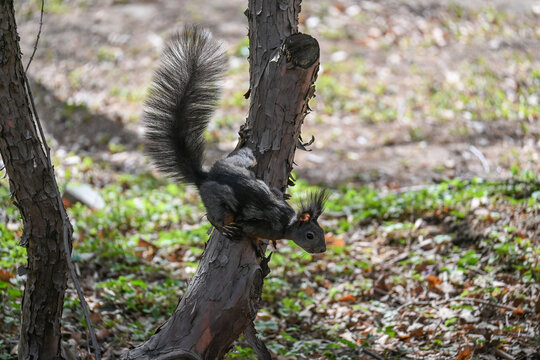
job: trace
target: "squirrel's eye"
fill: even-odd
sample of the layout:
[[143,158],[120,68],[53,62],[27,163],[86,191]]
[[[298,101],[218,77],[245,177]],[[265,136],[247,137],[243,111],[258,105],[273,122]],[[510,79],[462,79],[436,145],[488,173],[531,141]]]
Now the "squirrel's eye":
[[306,234],[306,238],[310,240],[314,239],[314,234],[311,232],[307,232]]

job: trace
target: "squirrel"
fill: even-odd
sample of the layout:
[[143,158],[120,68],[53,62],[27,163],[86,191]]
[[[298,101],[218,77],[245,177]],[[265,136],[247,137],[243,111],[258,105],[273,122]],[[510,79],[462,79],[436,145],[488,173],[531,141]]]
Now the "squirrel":
[[269,240],[290,239],[309,253],[323,253],[326,249],[324,231],[317,222],[329,193],[325,190],[314,192],[301,205],[301,209],[297,214],[285,200],[286,196],[278,189],[272,188],[257,178],[251,169],[257,164],[252,149],[246,147],[240,148],[227,157],[215,162],[208,172],[203,169],[205,142],[203,134],[213,113],[220,95],[219,83],[225,71],[227,59],[220,45],[207,31],[195,26],[186,28],[182,34],[176,34],[167,42],[160,65],[156,71],[144,107],[143,120],[145,128],[146,149],[156,168],[174,179],[196,186],[206,209],[209,222],[226,237],[235,240],[243,233],[254,239],[264,238]]

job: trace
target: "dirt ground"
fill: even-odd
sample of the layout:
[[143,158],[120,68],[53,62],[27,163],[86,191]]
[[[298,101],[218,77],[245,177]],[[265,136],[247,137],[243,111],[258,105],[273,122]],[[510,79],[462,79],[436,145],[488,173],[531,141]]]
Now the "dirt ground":
[[[325,91],[325,83],[317,85],[319,89],[312,114],[307,117],[303,132],[306,139],[314,135],[316,139],[312,152],[297,152],[298,175],[313,182],[335,184],[350,182],[373,183],[393,188],[431,182],[446,177],[506,177],[512,165],[539,171],[540,137],[538,114],[516,120],[501,117],[488,120],[471,118],[464,109],[450,110],[441,118],[434,117],[420,105],[426,89],[466,75],[476,60],[483,59],[498,78],[519,84],[520,69],[513,71],[509,58],[527,57],[531,69],[540,68],[540,19],[537,1],[461,1],[452,3],[441,1],[345,1],[307,1],[303,3],[301,31],[313,34],[321,43],[321,77],[326,74],[335,79],[342,88],[333,93]],[[45,16],[40,42],[29,73],[35,85],[39,109],[55,149],[62,149],[59,154],[74,152],[100,158],[113,164],[114,169],[138,171],[149,166],[140,150],[142,128],[139,121],[145,91],[157,62],[164,38],[187,23],[201,23],[212,30],[216,37],[223,40],[229,50],[231,71],[225,83],[224,106],[217,112],[217,118],[228,120],[226,126],[212,128],[215,140],[210,146],[209,157],[221,156],[233,147],[236,131],[245,118],[247,102],[237,98],[247,90],[247,55],[240,45],[247,35],[247,24],[243,11],[247,4],[243,1],[123,1],[97,0],[52,2]],[[18,23],[24,62],[28,61],[39,24],[39,11],[35,2],[20,1],[18,5]],[[476,14],[464,19],[450,19],[473,32],[469,38],[455,38],[444,28],[449,6]],[[487,10],[505,15],[502,27],[482,29],[482,11]],[[373,90],[371,83],[385,88],[366,104],[366,94]],[[391,115],[381,121],[374,115],[380,110],[389,111]],[[344,104],[341,108],[332,105],[340,95]]]

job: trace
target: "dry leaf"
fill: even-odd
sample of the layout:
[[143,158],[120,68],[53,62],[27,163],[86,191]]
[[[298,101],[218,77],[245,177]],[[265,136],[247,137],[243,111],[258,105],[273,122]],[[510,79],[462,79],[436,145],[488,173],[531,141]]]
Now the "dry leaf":
[[438,277],[434,275],[429,275],[425,278],[428,282],[431,289],[435,288],[440,284],[442,283],[442,280]]
[[143,258],[148,261],[152,260],[157,250],[157,246],[145,240],[141,239],[139,239],[137,244],[137,248],[142,249],[135,252],[136,254],[139,258]]
[[349,294],[344,296],[339,299],[340,302],[349,302],[356,301],[356,297],[353,295]]
[[143,239],[139,239],[138,242],[137,246],[140,247],[151,247],[155,249],[158,248],[155,245]]
[[524,310],[520,307],[522,306],[518,306],[518,308],[514,310],[513,309],[513,314],[516,315],[522,315],[524,314]]
[[9,282],[9,279],[14,278],[14,275],[11,273],[5,270],[1,270],[0,268],[0,281],[7,282]]
[[457,355],[456,356],[456,360],[469,360],[471,357],[473,348],[470,346],[466,346],[466,347],[459,351]]
[[62,196],[62,201],[65,209],[70,208],[71,208],[72,205],[70,201],[67,199],[63,197]]
[[342,237],[336,237],[332,234],[326,234],[325,239],[327,246],[331,247],[335,247],[340,248],[344,247],[345,243]]
[[304,290],[304,293],[308,295],[309,296],[313,296],[315,292],[314,291],[312,287],[311,286],[307,286]]
[[341,2],[336,2],[335,4],[334,2],[334,7],[338,9],[340,12],[344,12],[346,10],[346,6]]

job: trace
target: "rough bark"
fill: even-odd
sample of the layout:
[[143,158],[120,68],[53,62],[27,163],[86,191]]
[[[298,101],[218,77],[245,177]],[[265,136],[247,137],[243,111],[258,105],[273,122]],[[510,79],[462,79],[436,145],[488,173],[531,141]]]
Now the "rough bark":
[[[59,201],[60,196],[50,163],[39,139],[29,106],[27,95],[25,89],[25,76],[22,64],[12,0],[0,1],[0,151],[10,182],[10,187],[23,221],[24,228],[21,244],[27,247],[28,260],[26,285],[23,300],[20,339],[18,351],[19,359],[61,359],[60,337],[60,322],[67,279],[67,268],[63,240],[62,208]],[[67,235],[71,241],[71,227]]]
[[[249,8],[246,13],[249,20],[250,52],[250,88],[251,100],[249,117],[242,129],[240,142],[255,150],[258,162],[257,175],[271,186],[284,188],[287,182],[301,125],[307,111],[307,102],[312,95],[319,61],[319,50],[317,42],[307,35],[296,34],[300,0],[276,1],[249,1]],[[124,354],[123,359],[218,359],[224,356],[241,333],[248,329],[247,338],[254,338],[254,330],[249,328],[257,313],[260,303],[264,276],[268,273],[267,260],[257,254],[263,254],[267,244],[261,243],[257,252],[249,239],[233,243],[215,231],[211,236],[197,270],[187,290],[170,319],[144,344]]]

